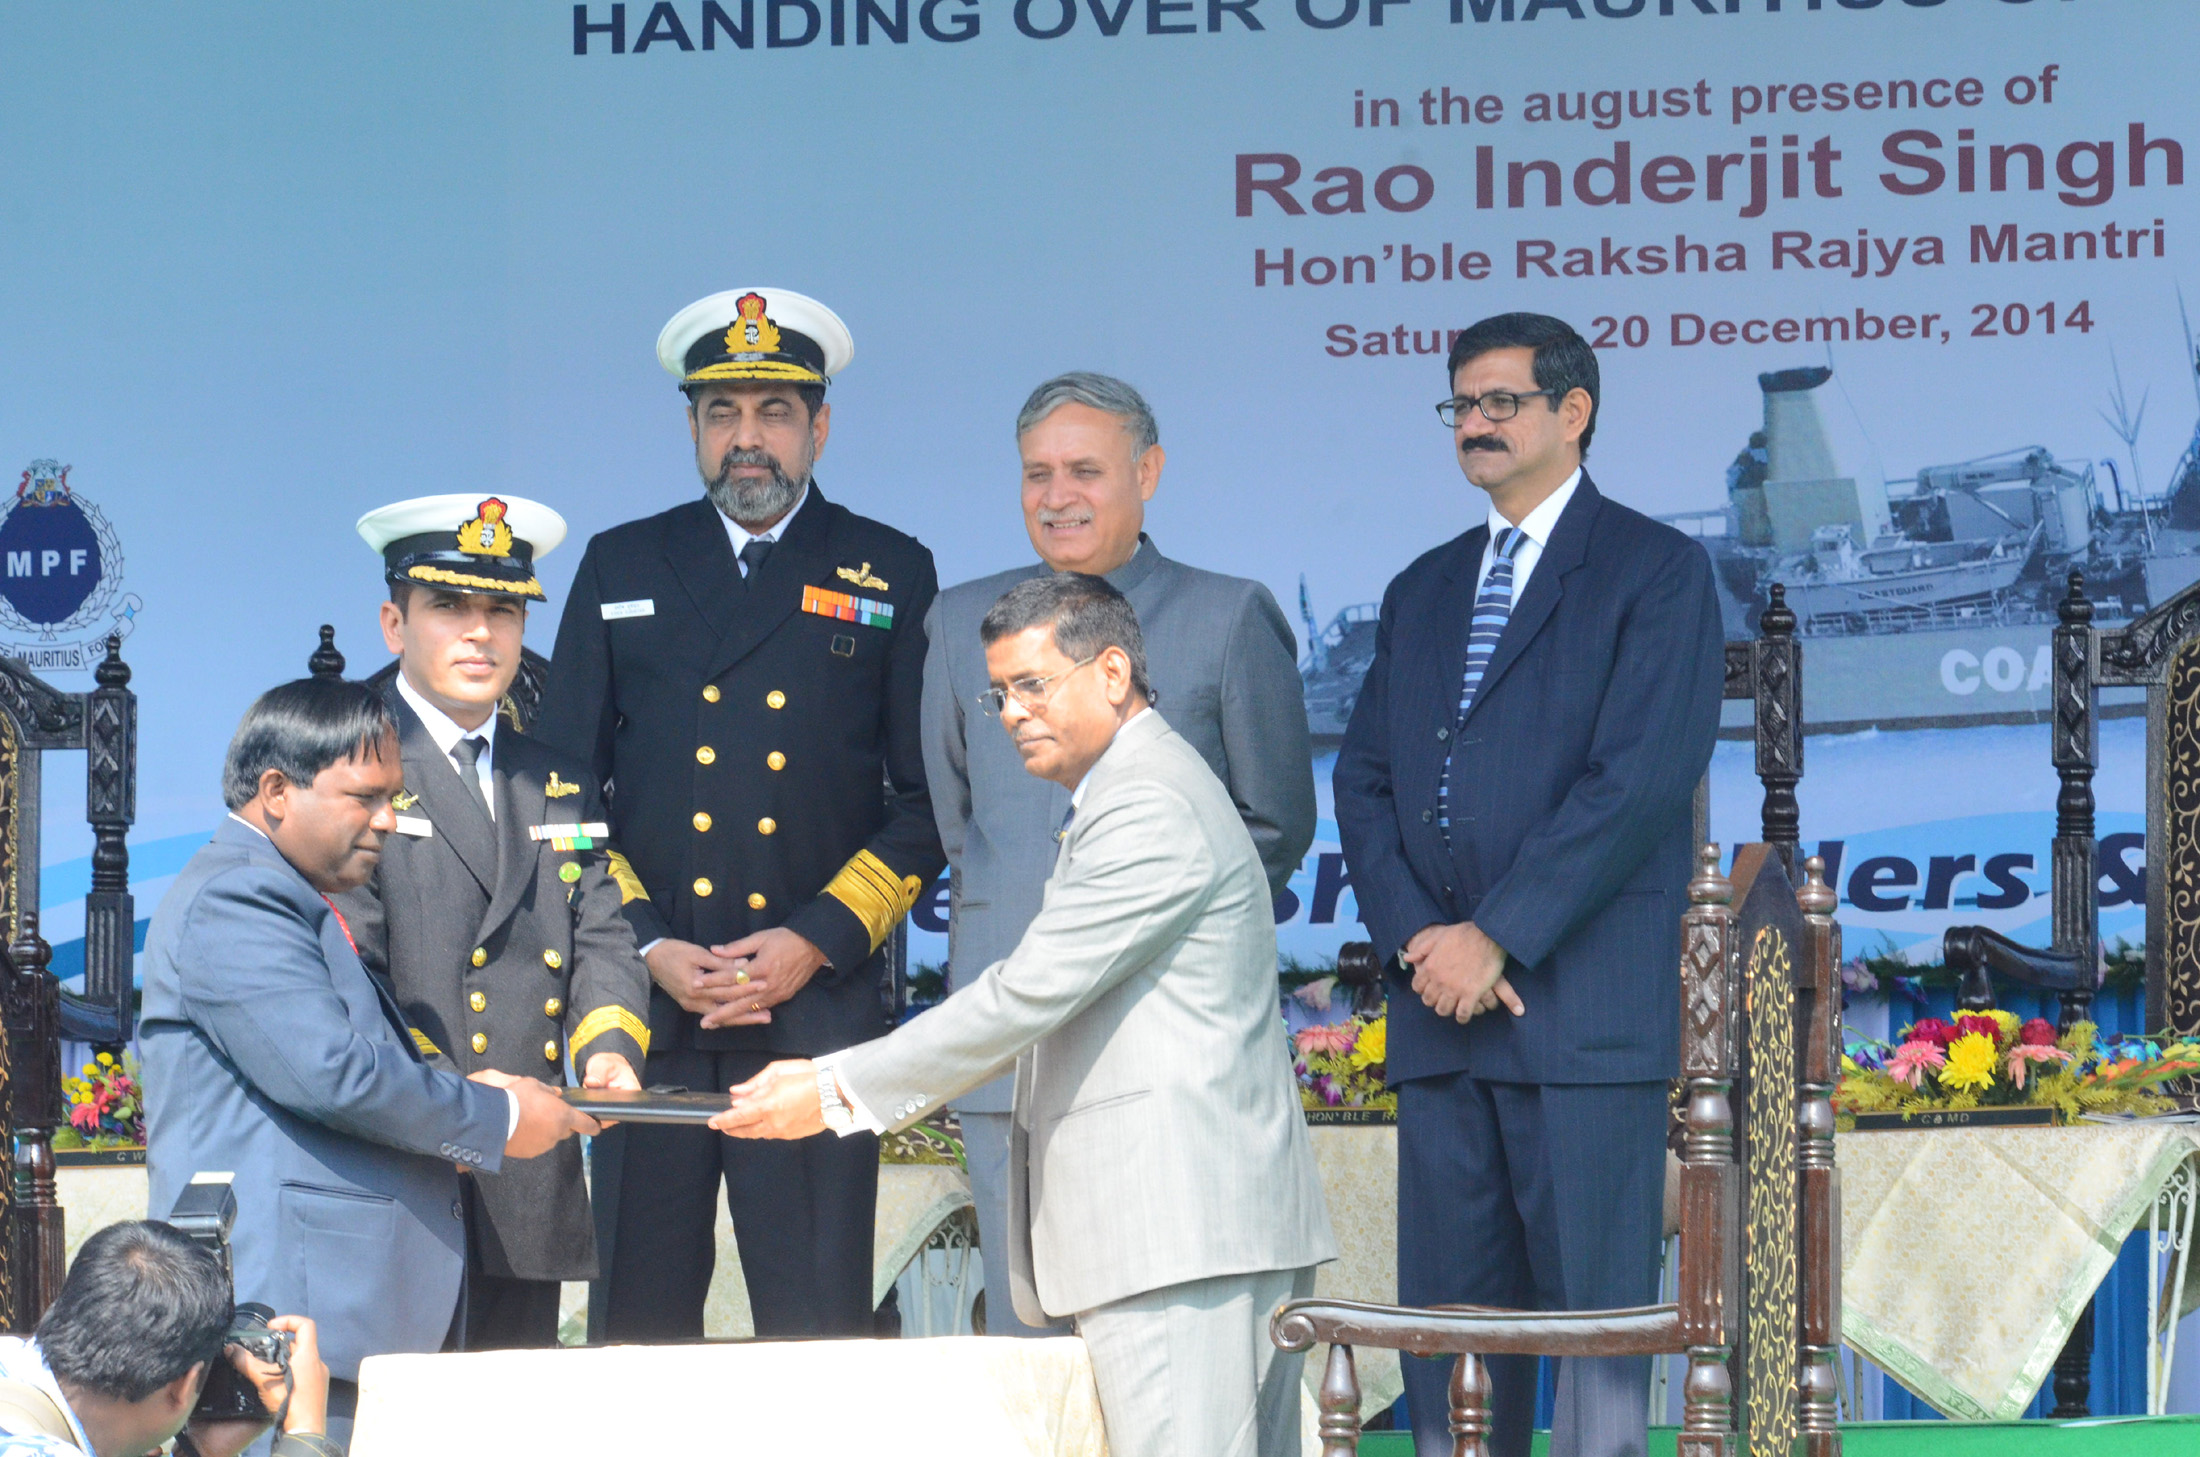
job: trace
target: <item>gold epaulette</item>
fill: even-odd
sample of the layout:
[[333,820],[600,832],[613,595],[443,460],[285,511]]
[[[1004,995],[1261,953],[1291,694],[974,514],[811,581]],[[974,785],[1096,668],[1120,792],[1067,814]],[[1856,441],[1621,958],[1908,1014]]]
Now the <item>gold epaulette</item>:
[[646,901],[650,899],[646,889],[624,855],[616,850],[609,850],[608,855],[608,870],[620,889],[623,905],[638,900]]

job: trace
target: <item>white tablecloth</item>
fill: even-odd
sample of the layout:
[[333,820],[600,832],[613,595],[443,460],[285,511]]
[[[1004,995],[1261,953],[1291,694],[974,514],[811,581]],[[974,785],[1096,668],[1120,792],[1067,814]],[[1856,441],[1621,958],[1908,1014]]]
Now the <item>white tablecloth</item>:
[[898,1457],[1106,1457],[1104,1431],[1085,1347],[1078,1339],[962,1339],[758,1343],[370,1358],[363,1366],[352,1457],[476,1457],[500,1453],[891,1453]]
[[2062,1128],[1946,1129],[1845,1134],[1836,1139],[1843,1198],[1844,1338],[1938,1410],[1952,1417],[2000,1421],[2020,1417],[2127,1237],[2177,1167],[2200,1151],[2200,1136],[2191,1125],[2142,1122]]

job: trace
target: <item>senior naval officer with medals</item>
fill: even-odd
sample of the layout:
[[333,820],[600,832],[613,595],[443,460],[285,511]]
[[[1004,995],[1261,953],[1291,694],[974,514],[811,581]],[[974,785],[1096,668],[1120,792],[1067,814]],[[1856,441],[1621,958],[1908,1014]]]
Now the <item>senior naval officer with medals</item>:
[[[827,1052],[886,1032],[878,950],[944,862],[925,784],[920,728],[925,615],[937,590],[932,554],[913,538],[825,499],[811,473],[832,423],[825,387],[854,354],[847,327],[820,302],[781,289],[755,288],[718,293],[681,310],[660,333],[657,358],[682,388],[705,496],[591,540],[565,607],[537,731],[612,785],[609,821],[649,897],[626,905],[654,981],[646,1083],[718,1090],[747,1080],[773,1060]],[[716,1190],[724,1182],[759,1336],[869,1335],[878,1151],[875,1137],[762,1144],[729,1140],[700,1127],[631,1124],[596,1142],[595,1187],[608,1268],[591,1334],[611,1340],[698,1340],[714,1263]]]
[[[648,977],[620,903],[632,876],[606,844],[602,795],[586,765],[522,734],[497,711],[519,668],[527,604],[545,597],[532,564],[566,536],[566,523],[553,509],[522,498],[443,495],[395,503],[362,516],[357,530],[384,558],[390,598],[379,609],[384,642],[400,659],[388,700],[398,723],[406,792],[392,802],[399,815],[373,879],[336,899],[368,966],[388,979],[430,1061],[467,1074],[485,1068],[563,1083],[569,1061],[585,1087],[635,1089],[647,1046]],[[467,1255],[461,1350],[555,1346],[561,1281],[594,1279],[599,1268],[579,1142],[567,1140],[549,1155],[463,1180]]]

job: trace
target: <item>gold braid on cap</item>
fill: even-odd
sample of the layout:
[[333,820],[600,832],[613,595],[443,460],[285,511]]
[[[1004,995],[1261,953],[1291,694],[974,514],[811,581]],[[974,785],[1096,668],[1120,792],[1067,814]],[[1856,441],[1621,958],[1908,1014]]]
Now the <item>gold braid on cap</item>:
[[541,599],[546,595],[538,582],[530,577],[524,583],[457,572],[426,564],[420,564],[407,568],[407,578],[451,586],[466,590],[495,592]]

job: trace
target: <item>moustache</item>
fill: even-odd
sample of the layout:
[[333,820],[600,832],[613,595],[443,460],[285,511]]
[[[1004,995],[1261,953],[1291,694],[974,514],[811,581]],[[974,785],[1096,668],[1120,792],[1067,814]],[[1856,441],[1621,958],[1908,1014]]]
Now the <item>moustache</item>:
[[727,451],[722,457],[719,475],[720,480],[727,479],[735,468],[744,466],[765,468],[774,472],[775,476],[784,476],[784,471],[779,461],[767,451],[760,448],[753,449],[736,447]]
[[1478,451],[1506,452],[1509,448],[1500,436],[1470,436],[1460,442],[1459,449],[1462,454]]

